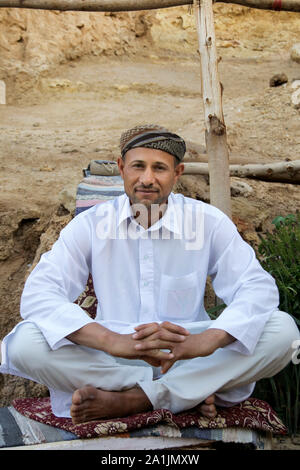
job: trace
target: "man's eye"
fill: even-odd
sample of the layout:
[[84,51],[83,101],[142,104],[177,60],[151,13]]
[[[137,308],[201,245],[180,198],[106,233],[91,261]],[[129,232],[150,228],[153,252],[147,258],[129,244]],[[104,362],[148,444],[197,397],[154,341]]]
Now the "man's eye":
[[136,168],[143,168],[143,165],[141,164],[134,164],[133,167]]

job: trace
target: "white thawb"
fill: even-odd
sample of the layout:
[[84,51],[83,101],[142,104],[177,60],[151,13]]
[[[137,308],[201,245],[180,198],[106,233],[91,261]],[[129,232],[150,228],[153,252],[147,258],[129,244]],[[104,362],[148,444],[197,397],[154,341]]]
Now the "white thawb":
[[[121,390],[138,385],[143,389],[155,408],[168,408],[175,412],[193,407],[212,393],[217,392],[216,404],[227,406],[245,400],[253,391],[256,379],[275,374],[288,363],[292,355],[291,342],[299,337],[298,329],[290,316],[278,310],[279,296],[275,281],[260,265],[253,250],[241,237],[232,221],[215,207],[178,194],[170,193],[167,211],[159,221],[146,230],[134,221],[128,197],[124,195],[96,206],[76,216],[63,230],[50,251],[42,255],[41,260],[27,279],[21,299],[21,315],[23,319],[3,341],[1,372],[19,375],[49,386],[53,411],[58,416],[70,416],[71,397],[74,390],[88,384],[108,390]],[[104,352],[73,344],[65,337],[87,324],[96,322],[118,333],[132,333],[137,324],[166,321],[181,325],[195,333],[210,328],[220,328],[236,338],[235,342],[209,356],[177,362],[164,376],[145,362],[113,358]],[[216,320],[211,321],[203,306],[207,276],[211,277],[215,293],[228,306]],[[91,273],[98,302],[96,319],[92,319],[74,302],[85,288],[89,273]]]

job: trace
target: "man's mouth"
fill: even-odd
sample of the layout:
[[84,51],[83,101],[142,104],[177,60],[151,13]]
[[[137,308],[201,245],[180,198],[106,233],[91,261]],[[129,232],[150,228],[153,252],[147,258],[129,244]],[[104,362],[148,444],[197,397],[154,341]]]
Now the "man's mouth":
[[134,191],[137,192],[145,193],[148,194],[155,193],[159,192],[157,190],[142,188],[138,188]]

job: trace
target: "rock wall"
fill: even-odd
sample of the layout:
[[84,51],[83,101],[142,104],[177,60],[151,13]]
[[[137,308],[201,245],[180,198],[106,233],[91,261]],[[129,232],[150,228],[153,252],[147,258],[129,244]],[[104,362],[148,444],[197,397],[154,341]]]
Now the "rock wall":
[[27,88],[41,75],[58,64],[87,55],[93,55],[110,54],[121,55],[130,50],[134,52],[148,39],[148,34],[151,23],[151,14],[146,12],[110,13],[68,12],[21,9],[0,9],[0,79],[7,79],[8,92],[12,91],[12,87]]
[[[218,3],[213,5],[217,47],[222,49],[222,56],[228,49],[240,55],[247,55],[247,50],[273,52],[286,47],[289,49],[295,42],[299,42],[300,13],[259,10],[231,4]],[[154,44],[161,48],[167,48],[173,51],[196,51],[198,44],[193,9],[189,6],[157,10],[151,18],[151,37]]]
[[[9,77],[20,83],[29,77],[34,79],[37,74],[42,74],[59,63],[76,59],[85,55],[119,55],[144,51],[148,54],[155,49],[187,53],[195,53],[197,49],[197,37],[193,10],[189,5],[181,7],[146,11],[117,13],[97,12],[68,12],[20,9],[0,9],[0,80]],[[299,42],[300,15],[296,13],[257,10],[229,4],[214,4],[215,26],[219,46],[225,48],[240,47],[246,49],[250,46],[262,50],[261,40],[263,37],[264,48],[276,49],[288,34],[292,46],[293,42]],[[280,26],[280,34],[273,26]]]
[[114,53],[118,55],[123,53],[128,44],[134,49],[133,43],[136,39],[147,35],[148,28],[151,24],[149,21],[151,14],[144,12],[112,13],[67,12],[21,9],[1,9],[0,14],[0,46],[2,50],[1,58],[7,61],[18,61],[29,64],[33,67],[45,68],[48,64],[52,64],[70,59],[74,59],[86,54],[92,54],[97,55],[108,52]]

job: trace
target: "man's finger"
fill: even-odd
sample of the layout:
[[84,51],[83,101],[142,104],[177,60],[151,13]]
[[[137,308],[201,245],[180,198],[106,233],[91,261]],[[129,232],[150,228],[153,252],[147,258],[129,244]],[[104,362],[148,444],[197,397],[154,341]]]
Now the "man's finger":
[[162,323],[161,322],[160,327],[174,333],[176,333],[180,335],[186,335],[186,336],[190,335],[190,332],[188,330],[181,326],[176,324],[171,323],[171,322],[166,321]]
[[162,329],[155,331],[151,334],[151,330],[146,330],[146,329],[132,335],[132,338],[139,341],[142,341],[147,339],[148,342],[156,340],[158,340],[170,342],[184,342],[187,337],[188,336],[182,335],[180,335],[176,333],[172,333],[166,330]]
[[170,342],[159,339],[153,339],[153,340],[138,342],[134,347],[135,350],[142,351],[146,351],[158,349],[160,350],[162,349],[166,349],[171,350],[173,346],[174,345]]
[[147,351],[147,355],[144,354],[144,353],[139,357],[142,358],[142,359],[146,357],[152,358],[156,361],[160,361],[158,365],[160,365],[162,360],[164,361],[169,360],[174,358],[174,354],[171,352],[167,351],[163,351],[159,349],[155,349],[153,350]]
[[172,358],[170,359],[162,360],[161,363],[161,373],[164,374],[170,369],[175,362],[175,361],[174,357],[172,360]]
[[165,342],[169,343],[167,344],[174,343],[180,343],[186,340],[186,336],[168,332],[165,330],[166,331],[162,331],[155,333],[148,338],[147,337],[147,341],[151,341],[158,340]]
[[139,331],[149,327],[158,327],[160,326],[159,323],[155,322],[150,322],[152,323],[143,324],[139,325],[133,328],[137,331]]
[[136,333],[135,333],[132,335],[133,339],[141,339],[146,338],[154,333],[155,333],[160,330],[159,324],[157,323],[149,323],[145,325],[140,325],[135,327]]
[[153,328],[153,331],[157,331],[159,329],[165,329],[174,333],[177,333],[181,335],[190,335],[190,332],[182,326],[172,323],[168,321],[163,321],[165,322],[159,323],[155,322],[144,324],[139,325],[134,328],[136,331],[140,331],[150,327]]
[[154,323],[142,325],[135,327],[136,333],[132,334],[132,338],[136,340],[141,340],[145,338],[150,337],[147,339],[162,339],[168,341],[179,342],[183,341],[191,333],[183,327],[173,324],[169,322],[164,322],[161,324]]

